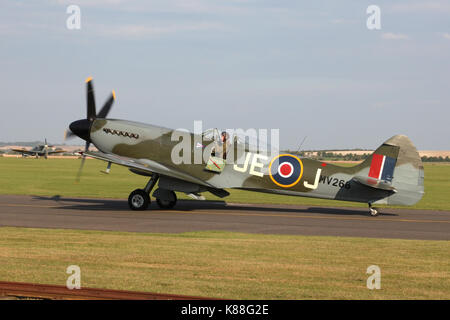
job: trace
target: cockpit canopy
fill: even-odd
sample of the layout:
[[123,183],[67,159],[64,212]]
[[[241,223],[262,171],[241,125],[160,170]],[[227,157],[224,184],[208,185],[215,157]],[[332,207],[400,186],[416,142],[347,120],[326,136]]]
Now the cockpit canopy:
[[220,143],[222,141],[221,137],[224,132],[227,134],[227,138],[228,142],[233,144],[235,147],[242,148],[249,151],[263,151],[267,152],[272,150],[272,145],[268,142],[267,137],[262,137],[257,134],[256,130],[246,130],[248,131],[240,130],[220,130],[217,128],[210,128],[212,129],[205,130],[202,134],[202,139],[204,142],[213,141]]

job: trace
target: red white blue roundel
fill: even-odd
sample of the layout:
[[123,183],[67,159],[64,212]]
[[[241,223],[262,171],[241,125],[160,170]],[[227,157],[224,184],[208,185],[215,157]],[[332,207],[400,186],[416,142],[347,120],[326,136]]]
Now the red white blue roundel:
[[297,157],[292,155],[287,154],[283,154],[273,158],[269,166],[269,171],[270,177],[274,183],[279,186],[287,188],[296,185],[301,178],[303,173],[303,165],[301,160]]

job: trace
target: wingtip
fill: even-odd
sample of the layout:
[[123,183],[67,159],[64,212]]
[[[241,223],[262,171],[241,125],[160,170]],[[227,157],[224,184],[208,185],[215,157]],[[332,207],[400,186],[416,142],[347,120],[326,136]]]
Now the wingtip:
[[115,101],[116,99],[116,95],[114,90],[112,90],[112,94]]
[[91,81],[92,81],[92,77],[91,76],[87,78],[86,78],[85,82],[87,83]]

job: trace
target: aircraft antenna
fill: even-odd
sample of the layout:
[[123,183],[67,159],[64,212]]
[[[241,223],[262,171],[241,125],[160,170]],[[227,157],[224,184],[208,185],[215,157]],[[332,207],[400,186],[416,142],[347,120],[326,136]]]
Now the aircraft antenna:
[[305,141],[307,137],[308,136],[305,136],[300,144],[298,150],[297,148],[296,154],[298,154],[300,152],[301,148]]

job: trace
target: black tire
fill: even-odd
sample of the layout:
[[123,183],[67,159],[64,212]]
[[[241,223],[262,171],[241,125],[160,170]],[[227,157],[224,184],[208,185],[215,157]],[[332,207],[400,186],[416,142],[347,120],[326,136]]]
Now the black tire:
[[150,203],[150,197],[148,193],[141,189],[137,189],[130,193],[128,200],[129,207],[133,210],[142,211],[147,209]]
[[173,201],[166,200],[162,200],[158,198],[156,199],[158,206],[162,209],[170,209],[174,207],[176,205],[177,199],[175,192],[171,191],[170,192],[172,193],[175,200]]

